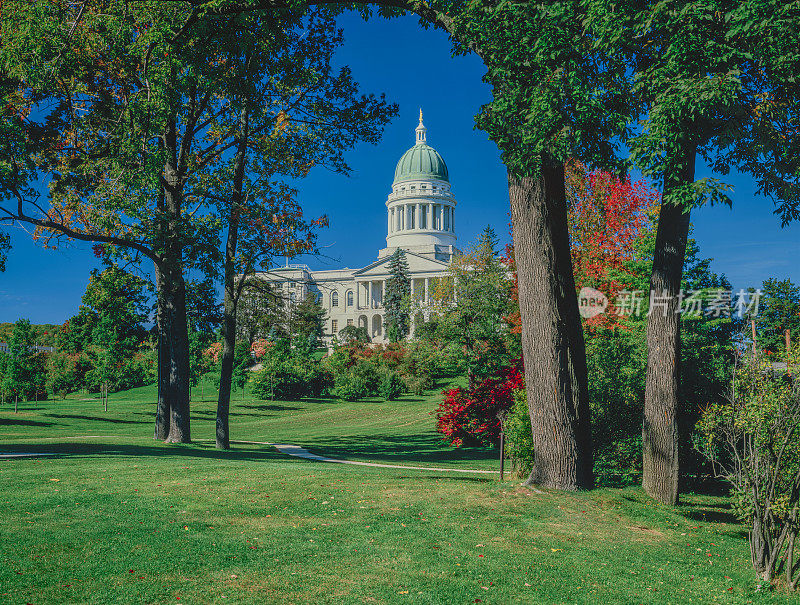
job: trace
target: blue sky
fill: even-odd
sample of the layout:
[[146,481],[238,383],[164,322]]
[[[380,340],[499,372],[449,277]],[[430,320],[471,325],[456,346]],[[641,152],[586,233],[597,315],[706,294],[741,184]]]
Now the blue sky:
[[[349,153],[348,159],[353,171],[349,178],[320,169],[300,183],[301,199],[308,216],[329,215],[330,227],[321,232],[320,243],[327,258],[302,257],[298,259],[314,269],[363,266],[375,259],[379,249],[385,246],[386,227],[385,200],[389,192],[395,164],[404,151],[413,144],[419,106],[424,112],[429,143],[445,157],[458,206],[456,227],[460,247],[465,248],[487,224],[491,224],[504,242],[508,239],[508,203],[505,174],[496,146],[481,132],[474,129],[473,116],[490,97],[490,88],[480,80],[485,70],[477,57],[450,57],[450,44],[442,32],[420,30],[415,19],[371,20],[368,24],[353,14],[341,18],[346,41],[338,55],[338,63],[350,66],[365,92],[386,93],[388,100],[398,103],[401,111],[377,146],[361,145]],[[701,208],[693,213],[694,233],[704,257],[714,258],[713,270],[727,275],[735,287],[758,286],[766,277],[788,277],[800,283],[800,224],[782,229],[769,201],[755,196],[753,182],[745,175],[729,175],[725,180],[734,186],[734,207]],[[4,274],[0,274],[0,323],[25,317],[36,323],[61,323],[76,312],[91,270],[97,264],[88,245],[79,243],[57,250],[45,250],[31,241],[30,234],[12,229],[12,251]]]

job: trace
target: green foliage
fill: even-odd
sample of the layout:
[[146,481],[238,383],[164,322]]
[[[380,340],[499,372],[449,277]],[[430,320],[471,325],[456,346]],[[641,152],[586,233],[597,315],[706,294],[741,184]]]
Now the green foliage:
[[7,253],[11,247],[10,241],[10,237],[7,233],[0,232],[0,273],[4,272],[6,268],[6,263]]
[[271,291],[268,284],[255,278],[251,278],[244,287],[237,306],[236,317],[237,340],[243,340],[251,344],[257,339],[269,337],[272,331],[276,330],[282,334],[286,334],[286,325],[285,308],[282,300]]
[[[459,343],[470,383],[487,378],[510,363],[509,342],[518,337],[510,335],[507,324],[504,319],[512,310],[510,290],[512,282],[500,261],[496,248],[498,239],[491,227],[487,226],[479,238],[462,257],[455,258],[450,267],[454,296],[445,293],[436,333],[441,341]],[[454,297],[456,303],[448,303]]]
[[512,461],[512,472],[519,478],[526,478],[530,473],[533,463],[533,449],[531,424],[525,389],[516,389],[513,395],[513,404],[509,409],[503,425],[505,439],[506,457]]
[[341,329],[336,336],[339,342],[344,346],[351,346],[355,344],[367,344],[371,342],[368,329],[363,326],[348,325]]
[[405,392],[406,386],[400,375],[395,372],[387,371],[381,375],[378,393],[383,399],[388,401],[397,399]]
[[319,397],[328,388],[332,381],[328,368],[321,365],[314,357],[314,350],[309,339],[300,335],[295,340],[295,346],[291,346],[288,339],[278,338],[269,345],[260,360],[263,368],[256,372],[253,378],[252,393],[261,399],[276,400],[284,400],[299,399],[303,397]]
[[326,312],[314,293],[307,291],[305,299],[292,308],[289,330],[292,337],[300,337],[304,339],[315,349],[319,344],[319,340],[323,335],[326,318]]
[[641,479],[641,416],[643,408],[647,355],[644,321],[632,323],[628,330],[601,330],[585,333],[586,340],[588,380],[592,418],[592,437],[595,450],[595,472],[599,485],[633,485]]
[[800,498],[800,391],[785,373],[776,374],[764,356],[748,356],[736,368],[729,400],[709,404],[704,410],[698,425],[698,448],[712,463],[716,472],[730,484],[736,499],[734,508],[739,518],[750,527],[751,556],[754,567],[766,581],[771,581],[782,565],[786,565],[786,584],[795,589],[800,578],[800,571],[794,565],[793,553],[795,540],[799,533],[798,514]]
[[398,342],[405,339],[409,331],[409,325],[410,311],[409,307],[410,281],[407,262],[405,258],[405,251],[398,247],[390,258],[388,265],[388,269],[390,276],[387,281],[384,301],[386,334],[391,342]]
[[74,388],[88,388],[97,392],[104,384],[113,392],[147,384],[155,380],[156,373],[155,352],[147,341],[147,332],[143,325],[149,319],[148,297],[144,280],[108,263],[104,270],[92,270],[78,315],[71,318],[56,332],[56,344],[59,351],[76,359],[80,358],[89,367],[84,371],[77,371],[66,383],[63,374],[67,367],[60,362],[53,369],[57,375],[53,377],[53,384],[58,383],[62,389],[70,382]]
[[64,399],[71,393],[80,390],[86,383],[86,374],[90,368],[90,361],[85,353],[70,354],[59,351],[48,354],[47,367],[47,391]]
[[34,334],[30,321],[22,318],[16,322],[9,344],[9,350],[7,354],[0,354],[0,387],[6,399],[18,398],[31,400],[40,398],[46,393],[46,356],[34,349]]
[[763,282],[758,316],[752,318],[756,321],[757,333],[757,347],[785,359],[785,349],[784,330],[789,329],[793,339],[800,338],[800,288],[789,279],[779,280],[775,278],[769,278]]
[[[488,68],[484,78],[492,87],[492,99],[476,118],[476,123],[500,149],[502,161],[516,177],[538,176],[543,166],[575,158],[596,166],[613,162],[614,148],[612,140],[625,131],[630,109],[630,89],[621,58],[601,51],[597,34],[589,28],[593,4],[573,0],[542,3],[527,2],[463,3],[456,8],[449,2],[435,2],[453,21],[450,31],[454,38],[457,51],[463,53],[477,52]],[[619,28],[619,11],[609,10]]]

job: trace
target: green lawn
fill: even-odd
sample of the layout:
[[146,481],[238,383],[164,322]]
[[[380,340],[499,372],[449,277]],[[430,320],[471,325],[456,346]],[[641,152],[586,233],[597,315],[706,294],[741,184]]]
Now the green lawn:
[[[97,400],[73,399],[22,404],[18,415],[6,404],[0,412],[0,452],[52,452],[51,457],[0,460],[0,603],[609,603],[793,603],[781,590],[757,591],[743,528],[733,522],[726,499],[689,494],[677,509],[655,505],[637,489],[604,489],[582,494],[536,493],[494,476],[315,463],[285,456],[266,445],[238,445],[229,453],[213,449],[214,394],[206,388],[206,401],[193,403],[193,445],[166,445],[152,440],[153,388],[112,395],[107,414]],[[407,397],[397,402],[264,402],[235,398],[231,423],[233,439],[297,444],[324,455],[397,464],[496,469],[496,451],[443,448],[433,429],[437,393],[423,398]]]

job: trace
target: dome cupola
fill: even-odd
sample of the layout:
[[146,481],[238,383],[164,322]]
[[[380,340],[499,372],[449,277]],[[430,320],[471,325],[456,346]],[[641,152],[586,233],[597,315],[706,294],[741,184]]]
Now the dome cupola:
[[416,131],[416,144],[402,155],[396,166],[393,184],[405,181],[434,179],[449,182],[449,176],[447,167],[441,155],[432,147],[426,143],[426,129],[422,120],[422,113],[420,109],[420,120]]
[[397,165],[391,192],[387,200],[387,247],[379,252],[379,257],[387,256],[396,249],[400,248],[439,260],[448,262],[456,252],[455,215],[456,201],[453,196],[447,167],[441,155],[426,143],[426,128],[422,121],[421,109],[419,123],[415,131],[415,145],[402,156]]

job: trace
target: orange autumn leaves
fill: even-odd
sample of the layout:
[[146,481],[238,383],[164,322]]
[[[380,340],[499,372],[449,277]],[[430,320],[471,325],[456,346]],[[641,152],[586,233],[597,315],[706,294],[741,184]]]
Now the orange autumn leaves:
[[614,312],[614,304],[620,292],[631,289],[636,277],[630,265],[636,259],[637,243],[653,223],[661,197],[642,180],[634,182],[628,177],[620,178],[608,172],[599,170],[590,171],[580,162],[571,162],[567,167],[565,180],[568,203],[568,218],[571,252],[576,289],[591,287],[603,292],[609,298],[609,311],[585,321],[589,327],[619,327],[621,317]]

